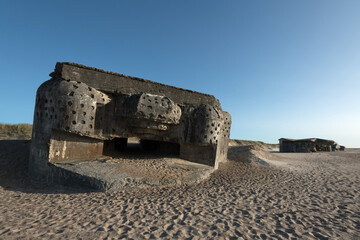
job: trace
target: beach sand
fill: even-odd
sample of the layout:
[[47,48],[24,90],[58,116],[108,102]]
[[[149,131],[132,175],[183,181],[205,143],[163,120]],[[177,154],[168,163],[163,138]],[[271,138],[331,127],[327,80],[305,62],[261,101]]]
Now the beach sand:
[[87,192],[83,189],[57,186],[43,188],[31,186],[26,175],[26,165],[29,141],[13,141],[0,144],[0,239],[180,239],[360,239],[360,151],[355,149],[342,152],[318,153],[259,153],[263,161],[248,161],[249,156],[232,151],[231,160],[224,164],[207,179],[198,184],[151,188],[108,193],[94,192]]

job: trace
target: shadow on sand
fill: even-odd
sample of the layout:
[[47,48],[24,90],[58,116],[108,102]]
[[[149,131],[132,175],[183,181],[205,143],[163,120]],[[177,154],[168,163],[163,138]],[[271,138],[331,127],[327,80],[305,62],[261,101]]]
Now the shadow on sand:
[[82,193],[91,191],[95,191],[90,189],[89,189],[78,186],[74,187],[69,187],[65,186],[57,185],[48,186],[32,182],[28,175],[28,162],[30,150],[30,146],[31,140],[0,140],[0,186],[8,190],[25,192],[26,193]]

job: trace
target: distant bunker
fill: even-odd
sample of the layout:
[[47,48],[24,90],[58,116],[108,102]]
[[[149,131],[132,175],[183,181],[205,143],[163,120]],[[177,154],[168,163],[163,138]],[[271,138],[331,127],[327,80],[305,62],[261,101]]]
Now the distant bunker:
[[317,138],[299,139],[298,140],[285,138],[280,138],[279,141],[280,148],[280,152],[310,152],[325,151],[327,152],[339,150],[343,150],[346,148],[343,146],[338,145],[335,141],[331,140],[321,139]]
[[[92,185],[106,191],[112,183],[107,180],[99,180],[99,168],[107,168],[95,161],[116,158],[121,152],[130,153],[129,149],[135,143],[128,143],[128,139],[138,139],[138,149],[155,151],[160,154],[168,154],[194,163],[207,169],[217,169],[219,163],[226,160],[231,123],[231,118],[230,114],[222,110],[220,103],[214,96],[158,83],[147,80],[110,72],[73,63],[58,62],[54,72],[50,74],[52,78],[41,85],[37,90],[29,167],[30,176],[35,180],[50,182],[68,183],[69,181],[88,182]],[[78,162],[87,163],[95,165],[94,174],[87,174],[83,165],[81,172],[68,166],[75,166]],[[108,176],[109,172],[103,173]]]

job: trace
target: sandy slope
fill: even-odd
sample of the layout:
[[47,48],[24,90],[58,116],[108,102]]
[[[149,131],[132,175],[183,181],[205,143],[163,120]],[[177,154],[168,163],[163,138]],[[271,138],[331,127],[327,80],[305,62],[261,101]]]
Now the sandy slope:
[[[55,187],[42,189],[35,188],[30,186],[24,173],[25,169],[20,163],[26,161],[26,157],[21,157],[21,153],[26,153],[28,144],[24,142],[0,143],[0,239],[112,239],[159,239],[339,239],[360,239],[360,151],[331,153],[289,154],[269,154],[261,159],[269,160],[270,166],[245,162],[248,156],[239,153],[239,158],[225,164],[208,179],[199,184],[162,188],[151,188],[139,191],[126,191],[107,194],[103,193],[87,193],[77,189]],[[16,172],[8,170],[16,168]]]

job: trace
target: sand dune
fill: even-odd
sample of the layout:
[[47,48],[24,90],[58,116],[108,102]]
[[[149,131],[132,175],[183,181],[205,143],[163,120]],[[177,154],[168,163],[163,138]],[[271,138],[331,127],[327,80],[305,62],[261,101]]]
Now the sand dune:
[[[228,154],[232,160],[222,166],[206,180],[198,184],[184,185],[172,187],[160,187],[111,193],[87,192],[80,189],[57,186],[45,188],[36,188],[30,185],[26,176],[26,158],[20,154],[26,152],[29,145],[25,142],[0,142],[0,239],[180,239],[360,239],[360,151],[353,151],[330,153],[287,154],[258,152],[258,157],[255,150],[249,154],[241,153],[240,149],[233,149],[233,154]],[[253,161],[249,162],[248,157],[258,158],[267,163]]]

